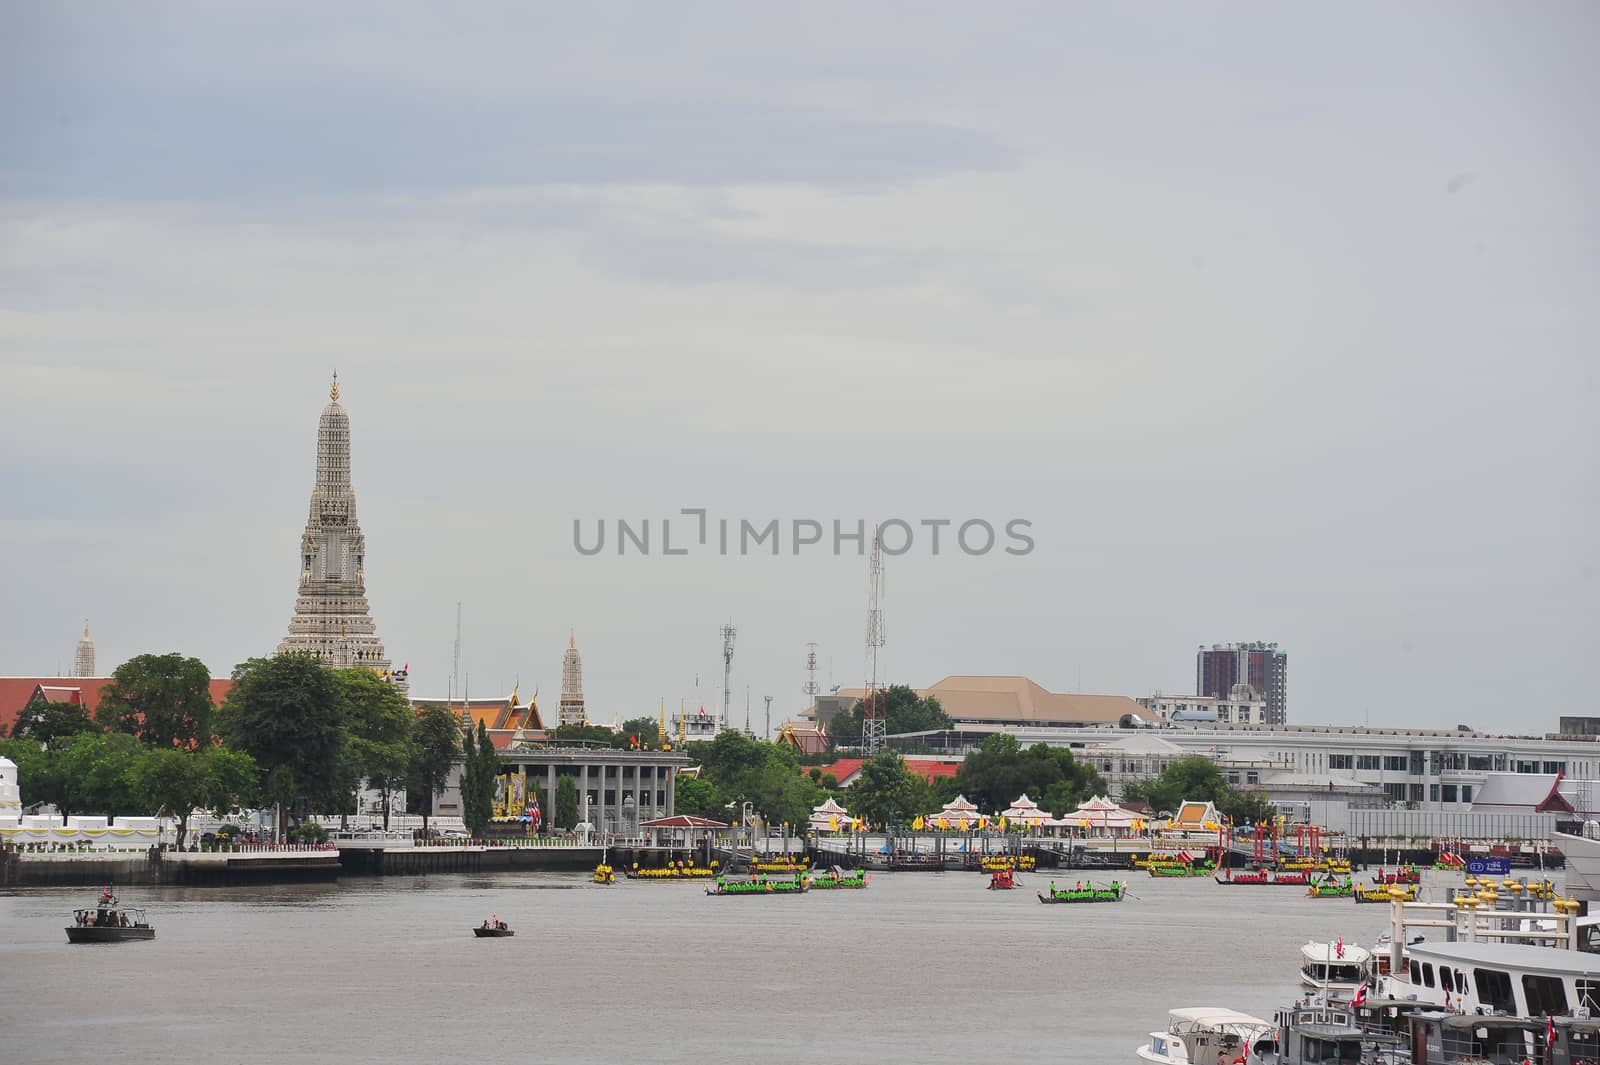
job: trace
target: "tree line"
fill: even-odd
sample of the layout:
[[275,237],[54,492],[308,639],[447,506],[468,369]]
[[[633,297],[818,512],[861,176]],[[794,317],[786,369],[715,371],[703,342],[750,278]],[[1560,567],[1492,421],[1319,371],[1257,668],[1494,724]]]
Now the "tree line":
[[402,692],[367,669],[326,670],[314,654],[294,653],[250,659],[234,668],[230,692],[220,708],[211,701],[209,672],[199,660],[175,654],[136,656],[116,669],[92,717],[85,707],[36,699],[23,709],[0,750],[19,765],[19,784],[28,802],[51,802],[65,815],[90,809],[137,815],[167,814],[178,821],[180,846],[195,810],[227,811],[266,803],[278,807],[280,833],[287,814],[297,820],[313,812],[336,815],[354,813],[361,784],[381,792],[387,827],[390,795],[403,787],[423,801],[425,822],[430,801],[442,792],[462,743],[456,717],[436,707],[416,713]]

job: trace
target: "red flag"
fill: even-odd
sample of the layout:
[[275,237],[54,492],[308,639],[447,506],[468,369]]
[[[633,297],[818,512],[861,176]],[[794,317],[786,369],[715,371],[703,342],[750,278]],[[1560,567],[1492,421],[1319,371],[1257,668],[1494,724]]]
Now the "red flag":
[[699,716],[705,716],[706,712],[705,707],[701,705],[698,712]]
[[1357,1007],[1363,1006],[1366,1002],[1368,989],[1368,983],[1364,981],[1357,989],[1352,999],[1352,1006]]
[[1547,1018],[1547,1031],[1546,1036],[1547,1048],[1553,1048],[1557,1039],[1557,1032],[1552,1015]]

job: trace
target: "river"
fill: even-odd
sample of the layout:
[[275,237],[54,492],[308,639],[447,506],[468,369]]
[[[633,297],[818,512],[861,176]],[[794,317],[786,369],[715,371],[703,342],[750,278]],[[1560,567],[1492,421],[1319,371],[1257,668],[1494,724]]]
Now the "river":
[[[122,1061],[155,1063],[550,1062],[704,1063],[708,1061],[866,1063],[1131,1062],[1135,1046],[1177,1006],[1222,1005],[1265,1016],[1296,994],[1299,945],[1338,937],[1369,946],[1387,926],[1388,907],[1309,899],[1295,888],[1220,887],[1208,880],[1131,878],[1132,897],[1116,905],[1042,906],[1033,894],[1052,878],[1025,873],[1021,890],[992,893],[979,873],[878,873],[866,891],[814,892],[802,897],[711,898],[695,883],[620,883],[603,888],[576,874],[509,874],[344,880],[337,884],[252,888],[128,888],[122,901],[147,908],[157,939],[116,945],[68,945],[63,930],[73,909],[94,899],[83,890],[29,889],[0,894],[0,1061],[27,1065]],[[494,913],[517,929],[514,939],[475,940],[469,929]]]

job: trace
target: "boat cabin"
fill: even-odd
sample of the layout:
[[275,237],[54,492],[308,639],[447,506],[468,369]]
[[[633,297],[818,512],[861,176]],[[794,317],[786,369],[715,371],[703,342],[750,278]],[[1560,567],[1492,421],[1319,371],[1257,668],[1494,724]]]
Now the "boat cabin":
[[1252,1061],[1274,1062],[1278,1065],[1361,1065],[1363,1058],[1364,1033],[1356,1024],[1354,1014],[1348,1007],[1297,1004],[1277,1011],[1277,1048],[1275,1054],[1252,1057]]
[[1526,1017],[1570,1015],[1582,1009],[1600,1014],[1600,955],[1515,943],[1479,942],[1436,943],[1424,942],[1411,944],[1406,962],[1407,992],[1426,1002],[1448,1009]]

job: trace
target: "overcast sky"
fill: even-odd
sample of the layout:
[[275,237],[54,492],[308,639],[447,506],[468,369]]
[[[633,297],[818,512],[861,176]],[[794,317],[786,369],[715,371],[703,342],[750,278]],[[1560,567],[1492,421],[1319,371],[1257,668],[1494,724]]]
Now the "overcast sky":
[[[0,28],[0,675],[54,674],[89,618],[103,674],[134,653],[181,650],[222,674],[283,638],[293,605],[319,413],[336,366],[349,413],[370,600],[382,639],[423,696],[447,691],[458,600],[463,604],[461,663],[474,695],[536,689],[552,718],[569,628],[582,648],[591,716],[603,721],[721,697],[721,624],[737,624],[735,719],[772,694],[774,724],[802,706],[806,642],[818,642],[823,686],[862,684],[868,565],[851,544],[834,557],[830,524],[906,520],[916,542],[887,565],[885,677],[921,687],[951,673],[1023,673],[1054,691],[1192,692],[1197,644],[1260,638],[1288,649],[1291,721],[1545,730],[1595,706],[1598,350],[1600,11],[1584,2],[1538,4],[829,5],[5,4]],[[735,523],[815,519],[830,530],[822,545],[779,554],[660,553],[660,522],[694,506]],[[966,555],[920,521],[1031,521],[1032,552]],[[572,525],[652,520],[651,553],[580,555]]]

